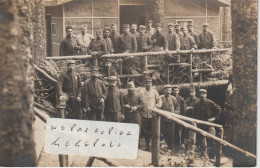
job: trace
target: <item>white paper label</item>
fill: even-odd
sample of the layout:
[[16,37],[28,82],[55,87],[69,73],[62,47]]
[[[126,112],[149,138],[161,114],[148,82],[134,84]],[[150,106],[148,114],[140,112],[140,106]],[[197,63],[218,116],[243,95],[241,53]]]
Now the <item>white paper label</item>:
[[68,119],[54,118],[50,118],[47,122],[46,127],[45,148],[45,152],[51,154],[79,155],[91,156],[109,158],[132,159],[136,159],[138,151],[139,131],[139,124],[122,123],[99,121],[82,120]]

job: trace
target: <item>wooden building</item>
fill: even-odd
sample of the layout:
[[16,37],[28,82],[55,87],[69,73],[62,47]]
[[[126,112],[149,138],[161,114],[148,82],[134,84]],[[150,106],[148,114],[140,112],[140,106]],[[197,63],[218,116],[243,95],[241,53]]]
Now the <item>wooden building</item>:
[[59,48],[60,42],[65,35],[65,27],[69,25],[73,26],[75,34],[79,34],[81,25],[87,24],[89,33],[94,34],[95,30],[108,26],[114,23],[119,25],[119,31],[122,30],[122,25],[126,23],[132,24],[133,23],[147,25],[147,20],[152,19],[154,23],[159,21],[163,24],[165,32],[168,23],[179,23],[183,26],[186,26],[190,22],[194,24],[194,31],[198,33],[202,32],[202,24],[205,22],[209,23],[209,29],[213,31],[219,44],[223,41],[227,43],[231,41],[231,19],[230,14],[226,14],[228,10],[223,10],[223,8],[229,8],[230,4],[230,0],[45,0],[46,12],[47,40],[48,51],[48,55],[52,55],[54,56],[59,55]]

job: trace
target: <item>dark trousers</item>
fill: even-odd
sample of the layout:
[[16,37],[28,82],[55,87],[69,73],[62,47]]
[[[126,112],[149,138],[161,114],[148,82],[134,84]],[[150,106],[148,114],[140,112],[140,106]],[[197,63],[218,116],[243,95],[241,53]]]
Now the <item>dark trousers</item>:
[[166,143],[168,147],[168,149],[172,149],[174,145],[174,133],[175,127],[173,122],[166,120],[168,119],[161,118],[161,129],[160,127],[161,134]]
[[94,110],[91,110],[90,115],[90,120],[103,121],[104,119],[104,108],[100,109]]
[[[65,118],[74,119],[79,119],[81,107],[81,102],[80,102],[74,98],[69,96],[68,94],[64,93],[64,95],[65,99],[63,100],[58,100],[57,108],[60,109],[67,109],[67,111],[69,111],[69,113]],[[69,110],[68,109],[69,108]]]
[[106,112],[105,115],[107,121],[116,122],[120,122],[122,120],[121,113],[122,112]]
[[142,131],[145,138],[146,144],[149,144],[150,142],[151,137],[152,123],[152,118],[147,118],[142,116],[141,119],[141,131]]

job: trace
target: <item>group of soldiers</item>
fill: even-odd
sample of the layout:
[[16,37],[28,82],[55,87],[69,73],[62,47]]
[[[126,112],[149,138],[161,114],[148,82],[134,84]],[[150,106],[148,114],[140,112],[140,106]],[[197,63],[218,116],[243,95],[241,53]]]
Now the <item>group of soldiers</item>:
[[[58,82],[58,97],[57,108],[62,118],[78,119],[82,111],[87,114],[87,119],[101,121],[136,123],[140,126],[142,134],[146,143],[146,149],[149,150],[150,146],[152,123],[152,108],[158,108],[170,112],[206,121],[213,122],[218,118],[221,112],[221,108],[212,101],[206,98],[207,94],[207,90],[203,89],[199,89],[199,98],[196,97],[196,92],[195,88],[190,88],[190,97],[185,101],[179,94],[179,89],[178,85],[164,85],[164,94],[160,95],[156,90],[152,88],[152,79],[148,77],[145,80],[145,87],[141,88],[136,92],[134,81],[128,81],[127,86],[127,92],[123,92],[118,87],[118,76],[109,76],[107,79],[107,83],[98,77],[99,71],[98,67],[95,66],[91,67],[91,77],[82,84],[80,75],[75,72],[75,61],[72,60],[67,62],[67,70],[61,73]],[[162,137],[161,138],[165,140],[169,149],[178,152],[179,149],[183,148],[188,149],[195,150],[196,137],[194,132],[190,132],[178,125],[162,117],[161,126]],[[207,150],[207,145],[206,138],[198,135],[198,143],[200,147],[200,151],[204,157],[208,157]],[[208,143],[210,148],[209,157],[213,159],[215,155],[214,142],[209,140]],[[206,130],[215,135],[214,127],[206,127],[200,126],[199,128]]]
[[96,37],[88,33],[87,32],[87,25],[83,25],[81,34],[76,37],[73,33],[73,29],[71,26],[67,26],[66,29],[67,36],[61,41],[60,50],[60,55],[63,56],[80,55],[84,55],[89,54],[93,56],[100,56],[104,54],[119,53],[131,53],[153,51],[185,50],[204,49],[211,49],[216,47],[216,43],[214,35],[208,28],[209,24],[204,22],[203,26],[203,30],[199,35],[193,31],[193,24],[189,23],[187,27],[181,28],[180,24],[178,23],[175,24],[171,23],[168,24],[168,33],[163,35],[161,26],[162,27],[160,23],[156,23],[154,29],[152,26],[152,22],[150,19],[148,22],[148,28],[144,25],[139,25],[139,33],[137,29],[137,24],[132,24],[130,29],[130,24],[123,24],[123,33],[120,35],[117,31],[117,25],[112,23],[111,28],[107,27],[104,28],[102,34],[102,30],[96,30]]

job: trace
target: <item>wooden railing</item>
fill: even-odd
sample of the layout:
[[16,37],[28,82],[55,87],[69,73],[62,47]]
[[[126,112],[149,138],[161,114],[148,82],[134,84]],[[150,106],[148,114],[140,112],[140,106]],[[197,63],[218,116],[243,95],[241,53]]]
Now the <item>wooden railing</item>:
[[[242,153],[248,157],[252,157],[250,158],[256,159],[256,155],[255,155],[236,146],[224,140],[223,139],[224,130],[222,126],[217,124],[212,123],[191,118],[172,113],[163,110],[157,109],[152,109],[153,113],[152,126],[152,163],[155,167],[160,165],[159,161],[160,141],[160,117],[164,117],[170,120],[175,123],[180,125],[188,129],[200,134],[217,142],[216,160],[215,165],[219,167],[222,153],[222,145],[229,147],[236,150],[237,151]],[[217,136],[215,136],[209,133],[190,124],[184,121],[192,122],[197,124],[201,124],[209,126],[216,127],[217,129]]]

